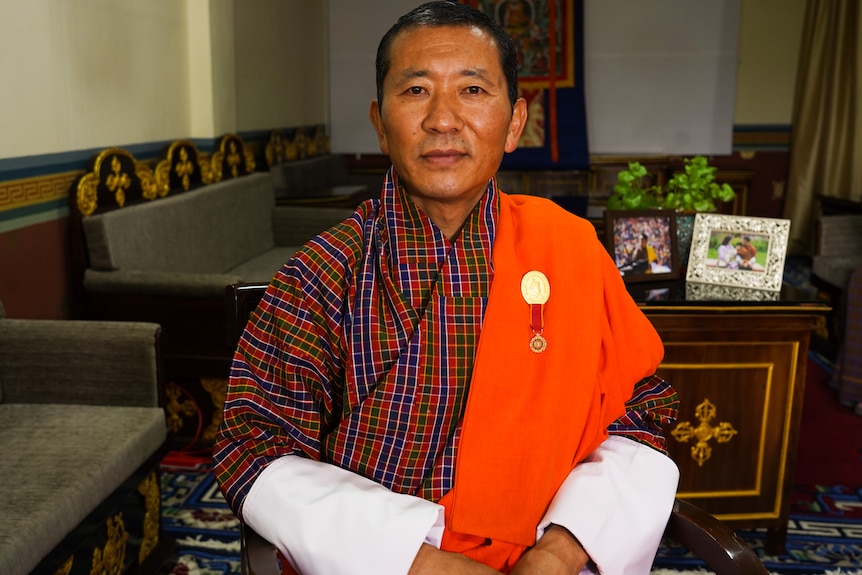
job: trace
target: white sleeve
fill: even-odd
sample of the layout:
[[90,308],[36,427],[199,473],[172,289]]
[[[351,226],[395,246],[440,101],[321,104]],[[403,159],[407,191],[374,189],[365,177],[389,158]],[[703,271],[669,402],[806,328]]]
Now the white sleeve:
[[258,533],[276,546],[302,575],[366,575],[371,572],[380,575],[403,575],[407,573],[422,543],[426,542],[439,547],[444,527],[444,507],[421,498],[395,493],[373,481],[336,466],[296,456],[284,456],[270,464],[255,480],[243,504],[242,519]]
[[[556,494],[538,530],[538,537],[551,523],[566,527],[580,542],[600,573],[619,575],[644,575],[649,573],[665,527],[670,516],[678,483],[679,470],[671,459],[653,448],[620,436],[610,436],[586,459],[573,469]],[[590,569],[581,573],[594,573]]]

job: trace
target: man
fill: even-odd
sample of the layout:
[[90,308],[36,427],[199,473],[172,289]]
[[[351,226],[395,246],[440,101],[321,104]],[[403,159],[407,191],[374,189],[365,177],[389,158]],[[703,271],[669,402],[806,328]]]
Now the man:
[[657,262],[657,256],[653,247],[648,244],[648,237],[646,233],[642,233],[640,239],[640,245],[632,258],[632,262],[634,267],[635,273],[644,273],[648,274],[652,272],[652,268]]
[[737,253],[739,257],[739,268],[746,270],[754,270],[756,266],[756,257],[757,251],[749,236],[743,236],[742,241],[737,244]]
[[647,573],[672,506],[679,472],[661,450],[660,426],[675,417],[676,394],[653,374],[664,353],[657,334],[626,293],[618,273],[590,224],[542,199],[501,194],[493,178],[504,153],[515,149],[526,119],[525,102],[517,97],[517,61],[510,38],[481,12],[453,1],[431,2],[404,15],[382,39],[377,56],[377,96],[369,111],[382,150],[393,162],[380,199],[363,203],[351,218],[308,243],[275,276],[246,329],[234,360],[221,431],[214,452],[215,472],[227,499],[241,518],[278,547],[287,566],[302,574],[543,573]]

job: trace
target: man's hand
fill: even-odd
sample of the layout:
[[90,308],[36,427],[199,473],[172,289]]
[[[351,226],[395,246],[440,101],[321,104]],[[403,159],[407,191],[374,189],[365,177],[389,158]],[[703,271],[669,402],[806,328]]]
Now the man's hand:
[[510,575],[577,575],[589,560],[588,555],[574,536],[565,528],[552,524],[545,532],[537,544],[525,553]]
[[429,544],[423,544],[418,553],[407,575],[500,575],[500,572],[457,553],[442,551]]

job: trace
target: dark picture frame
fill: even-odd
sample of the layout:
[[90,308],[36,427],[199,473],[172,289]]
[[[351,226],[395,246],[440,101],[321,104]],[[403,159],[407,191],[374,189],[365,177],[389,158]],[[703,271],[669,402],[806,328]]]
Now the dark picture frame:
[[655,210],[605,210],[605,245],[622,277],[625,282],[667,281],[679,279],[681,275],[675,212],[671,210],[653,209]]

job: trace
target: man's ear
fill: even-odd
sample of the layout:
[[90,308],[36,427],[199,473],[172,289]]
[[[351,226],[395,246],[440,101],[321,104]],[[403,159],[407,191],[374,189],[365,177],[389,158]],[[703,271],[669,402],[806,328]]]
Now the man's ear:
[[527,105],[524,98],[518,98],[513,108],[513,112],[506,141],[505,151],[509,153],[517,149],[520,137],[526,125],[527,119]]
[[387,140],[385,127],[381,115],[380,106],[378,100],[374,98],[371,102],[369,113],[369,118],[377,134],[380,150],[385,155],[389,155],[388,143]]

